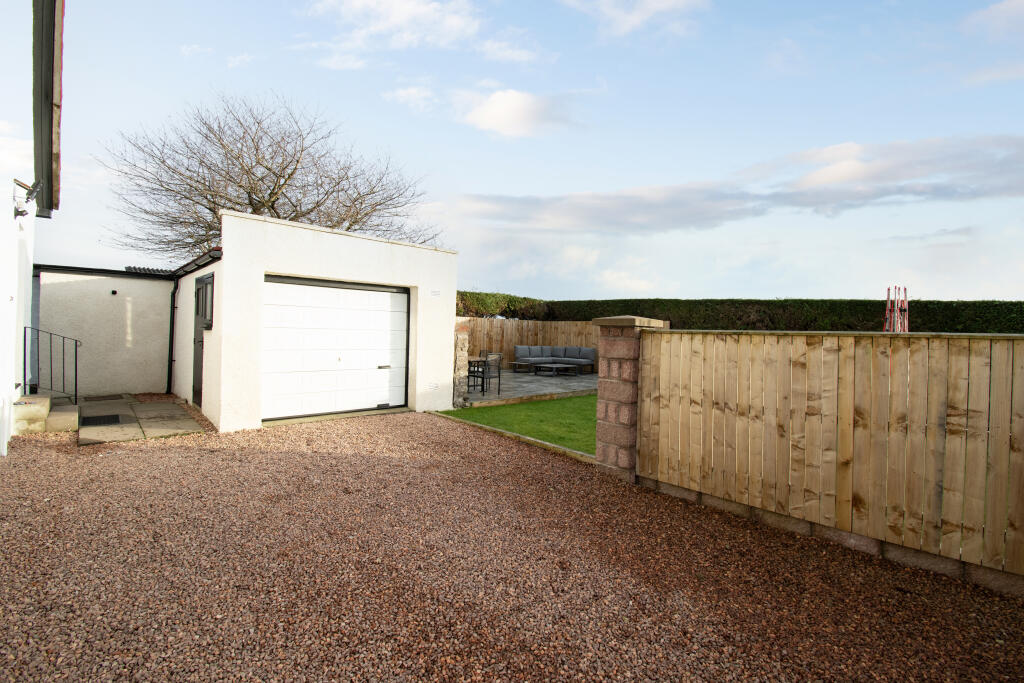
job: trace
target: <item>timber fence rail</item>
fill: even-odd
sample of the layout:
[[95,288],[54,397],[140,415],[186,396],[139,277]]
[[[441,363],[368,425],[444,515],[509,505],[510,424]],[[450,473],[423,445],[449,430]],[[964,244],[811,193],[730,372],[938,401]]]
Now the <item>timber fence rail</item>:
[[456,323],[469,323],[469,356],[477,356],[484,350],[503,353],[503,367],[508,368],[515,359],[514,345],[576,346],[598,348],[598,328],[590,321],[542,321],[513,319],[458,317]]
[[1003,335],[699,332],[644,329],[641,333],[636,472],[639,476],[885,542],[1015,574],[1024,574],[1024,337]]

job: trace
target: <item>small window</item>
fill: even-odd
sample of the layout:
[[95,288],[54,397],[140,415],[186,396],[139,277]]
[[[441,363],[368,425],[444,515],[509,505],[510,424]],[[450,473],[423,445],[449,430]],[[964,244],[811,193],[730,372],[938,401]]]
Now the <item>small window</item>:
[[202,277],[196,280],[196,315],[200,320],[201,328],[208,330],[212,329],[213,325],[213,274]]

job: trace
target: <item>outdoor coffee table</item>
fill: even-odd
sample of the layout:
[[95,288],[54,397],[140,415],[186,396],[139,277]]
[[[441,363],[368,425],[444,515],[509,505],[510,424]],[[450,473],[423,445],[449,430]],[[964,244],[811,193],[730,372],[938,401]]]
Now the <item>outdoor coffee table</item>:
[[530,372],[534,366],[530,363],[526,361],[513,361],[511,364],[514,373],[517,373],[521,371]]
[[571,364],[566,364],[551,363],[547,364],[538,364],[534,365],[534,374],[546,374],[541,372],[542,369],[549,371],[550,376],[555,376],[559,374],[569,374],[578,375],[578,366]]

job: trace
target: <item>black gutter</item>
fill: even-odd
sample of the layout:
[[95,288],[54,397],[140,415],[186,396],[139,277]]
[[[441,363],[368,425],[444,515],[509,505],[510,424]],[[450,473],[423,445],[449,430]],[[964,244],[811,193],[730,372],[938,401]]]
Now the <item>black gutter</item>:
[[72,274],[91,275],[111,277],[118,277],[161,280],[169,281],[174,279],[173,273],[144,273],[120,270],[86,267],[67,266],[47,264],[34,264],[33,271],[36,276],[41,272],[68,273]]
[[174,354],[176,310],[176,298],[181,278],[206,266],[222,258],[222,248],[216,247],[180,267],[171,273],[168,277],[173,279],[174,283],[171,294],[170,309],[170,320],[166,388],[166,393],[172,393]]

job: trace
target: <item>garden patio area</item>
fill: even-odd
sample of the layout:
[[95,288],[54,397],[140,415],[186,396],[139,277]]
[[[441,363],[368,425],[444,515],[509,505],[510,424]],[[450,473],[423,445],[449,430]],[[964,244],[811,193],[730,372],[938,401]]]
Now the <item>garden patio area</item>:
[[404,413],[281,426],[226,434],[206,433],[78,448],[65,434],[16,437],[0,468],[0,605],[0,656],[11,679],[197,678],[324,679],[779,679],[1012,679],[1024,668],[1024,601],[924,571],[900,566],[811,537],[799,536],[621,482],[588,464],[433,414]]

